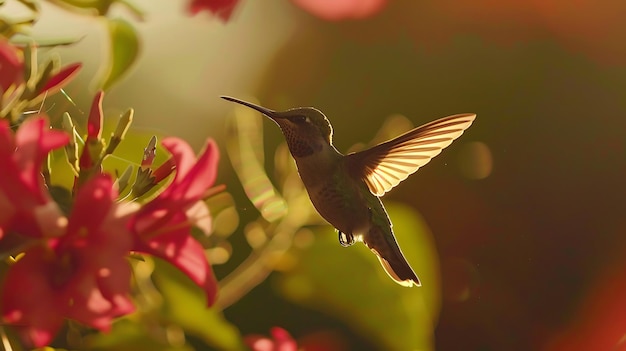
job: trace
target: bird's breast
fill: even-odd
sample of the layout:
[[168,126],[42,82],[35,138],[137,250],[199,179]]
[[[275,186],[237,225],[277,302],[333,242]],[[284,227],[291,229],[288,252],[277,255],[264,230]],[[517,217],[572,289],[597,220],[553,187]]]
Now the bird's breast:
[[364,195],[374,196],[366,188],[365,184],[359,184],[348,175],[339,165],[331,169],[321,166],[310,169],[304,168],[298,163],[300,175],[313,205],[321,216],[338,230],[358,236],[366,232],[370,225],[370,209]]

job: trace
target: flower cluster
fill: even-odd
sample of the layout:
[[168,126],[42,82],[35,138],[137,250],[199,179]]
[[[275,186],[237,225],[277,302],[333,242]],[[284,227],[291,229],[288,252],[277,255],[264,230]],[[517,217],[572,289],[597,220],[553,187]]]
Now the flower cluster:
[[192,226],[200,225],[209,218],[208,210],[202,201],[215,180],[218,156],[214,142],[210,140],[197,159],[187,143],[177,138],[165,138],[161,144],[173,155],[160,169],[158,179],[147,164],[138,172],[149,176],[140,178],[150,183],[141,185],[143,189],[151,188],[174,172],[171,182],[151,200],[144,203],[119,200],[119,183],[102,171],[102,160],[113,151],[123,136],[131,118],[123,118],[107,147],[101,136],[103,94],[99,92],[94,100],[88,122],[87,137],[79,158],[70,210],[66,216],[50,194],[50,183],[42,170],[49,154],[54,150],[72,145],[76,134],[50,129],[47,116],[40,114],[25,119],[15,133],[6,120],[0,120],[0,164],[4,165],[0,177],[0,246],[6,256],[11,255],[14,259],[5,279],[1,300],[3,322],[15,326],[27,343],[37,346],[48,345],[66,319],[72,319],[94,328],[105,331],[109,329],[113,318],[131,313],[134,309],[130,296],[132,271],[127,258],[133,252],[149,254],[166,260],[186,274],[205,291],[209,305],[215,301],[217,284],[202,247],[190,234]]
[[34,45],[27,46],[20,50],[9,43],[7,39],[0,37],[0,118],[8,119],[13,123],[17,123],[27,110],[37,106],[43,99],[60,91],[78,72],[82,65],[76,62],[61,68],[58,60],[50,59],[43,65],[43,69],[39,69],[36,63],[37,50]]
[[[141,295],[145,280],[135,259],[143,260],[146,255],[165,261],[188,278],[203,291],[208,306],[224,307],[225,301],[217,301],[218,284],[209,261],[220,262],[230,246],[224,243],[224,230],[209,238],[214,226],[205,200],[224,188],[214,186],[219,156],[215,143],[210,138],[198,156],[184,140],[171,137],[162,140],[161,145],[171,156],[162,163],[155,165],[156,137],[151,139],[138,166],[129,166],[125,172],[112,172],[102,162],[113,154],[124,138],[133,119],[133,109],[124,112],[110,138],[103,137],[103,91],[95,93],[83,134],[68,112],[55,114],[46,112],[47,99],[60,92],[74,105],[64,90],[82,68],[81,62],[62,66],[56,57],[40,60],[37,56],[39,44],[33,42],[19,45],[12,42],[12,37],[36,22],[41,10],[38,1],[18,1],[32,12],[32,20],[2,18],[0,34],[0,253],[3,259],[0,298],[0,332],[5,348],[21,338],[22,348],[41,347],[62,342],[55,338],[69,319],[95,331],[111,331],[114,320],[135,312],[129,320],[142,315],[147,300]],[[115,50],[137,52],[139,45],[133,28],[122,21],[107,20],[113,62],[108,63],[108,69],[122,75],[132,63],[131,55],[116,55]],[[286,330],[274,327],[271,339],[256,335],[238,339],[223,348],[229,349],[238,344],[257,350],[297,350],[296,343]],[[240,0],[186,0],[190,14],[206,11],[224,22],[231,20]],[[50,161],[64,150],[67,158],[71,185],[65,188],[54,183]],[[59,0],[67,9],[78,13],[85,11],[106,18],[111,2],[80,2]],[[225,284],[234,302],[249,289],[235,289]],[[205,237],[191,236],[194,230],[203,231]],[[129,3],[128,8],[141,17],[141,12]],[[70,344],[71,330],[76,324],[69,324],[67,339]],[[256,285],[261,281],[253,280],[244,284]],[[221,260],[211,254],[221,252]],[[245,267],[240,277],[247,276]],[[268,256],[269,248],[261,252]],[[254,258],[260,249],[250,255]],[[6,334],[4,328],[14,332]]]

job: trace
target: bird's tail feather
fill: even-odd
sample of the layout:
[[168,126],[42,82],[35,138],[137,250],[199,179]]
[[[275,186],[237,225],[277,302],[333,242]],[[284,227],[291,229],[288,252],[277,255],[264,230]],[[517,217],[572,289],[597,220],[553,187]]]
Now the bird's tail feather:
[[407,261],[400,249],[393,235],[371,235],[374,233],[370,233],[367,240],[363,242],[375,253],[386,272],[393,280],[399,284],[407,287],[416,286],[421,286],[421,282]]

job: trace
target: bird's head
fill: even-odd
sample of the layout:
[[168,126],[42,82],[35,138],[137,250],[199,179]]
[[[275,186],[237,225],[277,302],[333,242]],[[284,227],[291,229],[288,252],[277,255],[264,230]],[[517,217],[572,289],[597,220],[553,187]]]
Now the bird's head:
[[305,157],[320,151],[326,147],[332,145],[332,127],[329,121],[323,113],[315,108],[309,107],[294,108],[284,111],[274,111],[251,103],[227,96],[222,96],[223,99],[244,105],[260,112],[268,117],[277,123],[284,135],[291,153],[295,157]]

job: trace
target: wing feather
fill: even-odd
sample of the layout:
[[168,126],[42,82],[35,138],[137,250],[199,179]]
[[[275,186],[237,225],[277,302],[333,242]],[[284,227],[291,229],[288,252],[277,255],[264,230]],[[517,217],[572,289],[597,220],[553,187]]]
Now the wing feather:
[[471,125],[475,118],[476,114],[458,114],[439,119],[409,131],[393,139],[363,151],[347,155],[346,162],[353,175],[364,180],[373,194],[380,197],[427,163],[455,140]]

